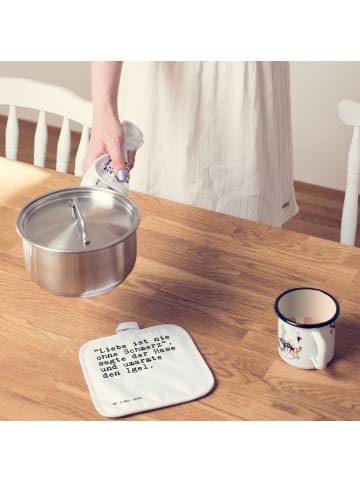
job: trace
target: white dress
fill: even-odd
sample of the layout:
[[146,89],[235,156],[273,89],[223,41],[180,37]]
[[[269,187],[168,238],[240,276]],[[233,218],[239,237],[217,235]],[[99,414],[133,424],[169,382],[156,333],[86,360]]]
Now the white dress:
[[124,62],[119,93],[119,115],[122,120],[128,119],[138,125],[144,134],[144,145],[137,153],[135,166],[131,174],[130,189],[248,219],[273,225],[280,226],[298,211],[294,192],[289,69],[288,62],[222,62]]

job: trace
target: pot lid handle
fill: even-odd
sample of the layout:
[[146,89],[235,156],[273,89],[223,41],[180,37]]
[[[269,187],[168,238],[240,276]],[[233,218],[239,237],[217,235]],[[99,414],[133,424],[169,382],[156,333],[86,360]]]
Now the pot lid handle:
[[78,219],[79,223],[80,233],[81,231],[82,242],[85,247],[89,244],[90,244],[90,240],[87,234],[85,220],[80,208],[77,198],[71,198],[70,203],[71,209],[72,207],[73,214],[76,219]]

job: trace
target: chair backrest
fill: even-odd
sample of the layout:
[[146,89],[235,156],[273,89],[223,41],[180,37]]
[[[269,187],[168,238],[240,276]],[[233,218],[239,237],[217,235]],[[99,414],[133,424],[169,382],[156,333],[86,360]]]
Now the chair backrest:
[[16,107],[35,109],[39,112],[34,141],[34,165],[44,167],[45,163],[47,146],[47,131],[46,112],[56,114],[62,117],[63,119],[57,146],[56,170],[63,172],[68,172],[70,155],[71,141],[70,120],[77,122],[82,125],[82,132],[75,160],[75,168],[74,175],[82,176],[82,165],[88,144],[92,119],[92,106],[91,101],[83,99],[69,90],[59,86],[22,78],[0,77],[0,104],[9,105],[9,111],[5,136],[5,156],[10,159],[17,159],[19,128]]
[[349,126],[353,127],[353,134],[349,149],[347,165],[346,186],[341,223],[340,240],[341,243],[354,246],[356,237],[358,209],[358,199],[360,172],[360,103],[354,102],[350,100],[342,100],[337,107],[338,116],[343,123]]

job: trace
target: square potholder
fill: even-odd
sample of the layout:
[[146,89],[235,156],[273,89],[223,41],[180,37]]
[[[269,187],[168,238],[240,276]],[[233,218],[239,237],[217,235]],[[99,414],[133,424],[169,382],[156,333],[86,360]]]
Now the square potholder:
[[136,322],[120,323],[114,335],[86,342],[80,349],[79,356],[82,369],[92,400],[97,411],[105,417],[115,418],[185,402],[199,398],[210,392],[214,385],[214,377],[189,334],[180,326],[169,324],[140,329]]

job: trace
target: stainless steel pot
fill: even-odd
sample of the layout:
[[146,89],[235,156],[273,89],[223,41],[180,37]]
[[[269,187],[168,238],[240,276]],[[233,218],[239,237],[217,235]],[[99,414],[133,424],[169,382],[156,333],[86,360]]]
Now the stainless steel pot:
[[107,292],[124,281],[134,267],[136,256],[136,231],[141,218],[136,204],[120,193],[110,190],[91,187],[80,187],[64,189],[48,193],[33,200],[24,207],[19,214],[16,222],[17,232],[22,237],[25,266],[32,279],[47,291],[60,295],[78,297],[89,297]]

